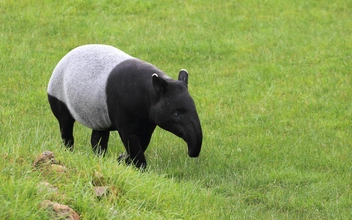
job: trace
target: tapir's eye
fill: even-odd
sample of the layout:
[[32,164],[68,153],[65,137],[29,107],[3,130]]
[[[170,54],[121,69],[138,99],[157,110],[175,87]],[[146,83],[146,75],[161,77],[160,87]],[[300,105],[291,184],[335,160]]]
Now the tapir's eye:
[[178,111],[176,111],[173,113],[174,117],[179,118],[181,115],[182,114]]

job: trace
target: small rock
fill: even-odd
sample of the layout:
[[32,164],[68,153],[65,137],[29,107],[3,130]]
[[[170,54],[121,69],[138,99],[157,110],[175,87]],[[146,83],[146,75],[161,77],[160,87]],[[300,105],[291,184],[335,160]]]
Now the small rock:
[[66,205],[65,205],[50,201],[51,200],[46,200],[41,203],[41,207],[48,210],[52,211],[53,209],[55,217],[55,218],[52,219],[66,219],[75,220],[79,220],[80,218],[79,214],[73,210],[73,209]]
[[109,192],[109,187],[107,186],[96,186],[98,187],[94,187],[94,190],[97,198],[98,196],[99,200],[101,198],[104,196],[106,196]]
[[54,158],[54,153],[50,151],[45,151],[39,155],[35,160],[33,164],[33,166],[37,168],[43,166],[43,165],[56,164],[60,164]]

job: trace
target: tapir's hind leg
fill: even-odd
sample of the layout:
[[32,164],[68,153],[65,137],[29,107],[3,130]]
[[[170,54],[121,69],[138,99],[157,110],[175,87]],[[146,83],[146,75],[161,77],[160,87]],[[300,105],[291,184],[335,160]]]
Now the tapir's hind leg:
[[94,152],[99,155],[104,155],[107,149],[107,145],[109,138],[110,131],[102,131],[94,130],[92,131],[91,140],[91,144]]
[[75,120],[70,113],[66,105],[66,104],[54,97],[48,94],[48,100],[49,102],[53,113],[57,119],[59,123],[60,129],[61,137],[65,145],[68,149],[73,150],[74,141],[73,132],[73,127]]

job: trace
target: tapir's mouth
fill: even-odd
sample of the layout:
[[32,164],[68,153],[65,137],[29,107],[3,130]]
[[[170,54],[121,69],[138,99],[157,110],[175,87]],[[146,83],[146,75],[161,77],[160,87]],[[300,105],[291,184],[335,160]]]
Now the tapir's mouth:
[[187,142],[188,146],[188,155],[191,157],[198,157],[200,153],[202,144],[202,133],[198,133],[196,137],[193,137],[187,140],[184,140]]
[[199,124],[200,123],[192,123],[192,120],[189,127],[190,128],[192,129],[188,129],[181,131],[182,135],[182,139],[187,143],[188,147],[188,155],[191,157],[198,157],[200,153],[202,144],[202,140],[203,136],[202,134],[202,130]]
[[179,135],[177,135],[181,138],[187,143],[188,147],[188,155],[191,157],[198,157],[200,153],[200,145],[199,147],[195,144],[193,143],[194,141],[186,136],[186,137],[182,135],[183,136]]
[[190,150],[188,152],[189,157],[190,157],[194,158],[199,156],[200,152],[201,151],[195,152],[194,152]]

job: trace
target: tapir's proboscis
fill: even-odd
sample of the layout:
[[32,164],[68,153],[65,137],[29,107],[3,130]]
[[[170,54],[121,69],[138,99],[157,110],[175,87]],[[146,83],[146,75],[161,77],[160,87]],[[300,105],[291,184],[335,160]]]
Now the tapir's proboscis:
[[92,129],[91,142],[94,152],[100,155],[104,155],[107,149],[110,132],[117,129],[127,153],[126,162],[133,162],[136,167],[145,168],[147,163],[144,153],[150,141],[154,129],[158,126],[182,138],[188,144],[188,156],[197,157],[200,153],[202,142],[202,130],[195,104],[188,91],[188,72],[182,69],[179,73],[178,80],[172,79],[152,64],[133,57],[114,47],[106,45],[91,44],[78,47],[72,50],[59,61],[52,74],[48,87],[48,98],[52,111],[59,123],[61,137],[66,147],[72,150],[74,145],[73,128],[75,120]]

